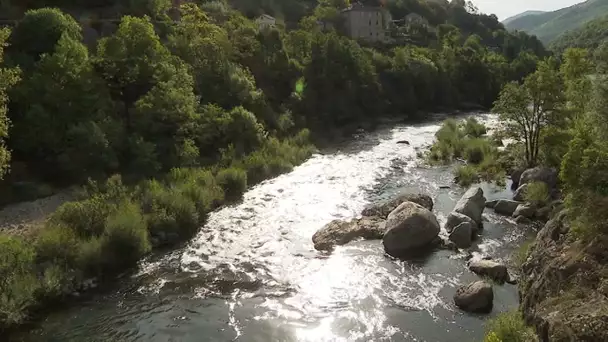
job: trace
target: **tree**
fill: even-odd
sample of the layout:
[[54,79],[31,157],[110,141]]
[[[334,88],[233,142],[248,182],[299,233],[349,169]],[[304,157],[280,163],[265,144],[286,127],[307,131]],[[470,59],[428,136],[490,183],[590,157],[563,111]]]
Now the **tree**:
[[[9,132],[9,121],[6,114],[7,110],[6,106],[8,99],[6,92],[12,86],[19,80],[19,76],[18,69],[12,69],[0,68],[0,181],[8,171],[10,156],[10,152],[7,148],[5,142],[8,137]],[[9,29],[0,29],[0,65],[2,65],[3,60],[5,43],[10,33]]]
[[66,14],[55,8],[42,8],[33,10],[27,11],[24,17],[18,22],[9,39],[10,46],[8,52],[12,62],[26,69],[30,67],[41,58],[44,53],[52,53],[58,41],[64,34],[78,41],[82,39],[81,29],[79,25],[70,15]]
[[563,107],[562,84],[559,75],[555,69],[554,60],[548,59],[539,64],[537,71],[527,77],[522,86],[516,82],[511,82],[504,87],[494,105],[493,111],[499,114],[501,119],[505,126],[506,133],[517,140],[524,142],[526,162],[528,166],[535,166],[538,161],[541,134],[546,127],[560,119]]
[[16,88],[11,114],[14,125],[14,135],[10,143],[19,159],[30,163],[54,178],[69,179],[79,178],[91,174],[98,174],[115,164],[111,147],[104,131],[102,122],[107,123],[111,107],[110,99],[102,80],[94,73],[87,48],[81,43],[65,33],[58,42],[53,53],[44,54],[31,70],[29,76]]
[[572,113],[575,118],[580,116],[585,113],[591,98],[592,86],[590,76],[592,69],[592,65],[589,59],[587,50],[581,49],[575,49],[571,48],[566,50],[563,56],[564,61],[560,68],[561,73],[565,84],[565,96],[568,101],[567,108],[570,113]]

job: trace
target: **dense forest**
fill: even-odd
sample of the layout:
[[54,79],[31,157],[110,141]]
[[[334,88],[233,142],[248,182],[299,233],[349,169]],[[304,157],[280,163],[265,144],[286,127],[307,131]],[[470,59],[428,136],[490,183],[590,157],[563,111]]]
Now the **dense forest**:
[[[4,203],[38,197],[68,185],[83,185],[80,201],[63,204],[31,241],[1,234],[0,240],[0,328],[27,322],[33,309],[69,294],[87,278],[107,279],[131,267],[154,248],[170,246],[191,237],[212,209],[240,198],[248,186],[291,169],[314,153],[313,145],[379,121],[383,118],[422,119],[431,111],[464,108],[490,108],[506,82],[518,82],[533,71],[547,53],[538,39],[519,32],[509,34],[493,15],[479,14],[471,4],[460,0],[448,3],[411,0],[391,0],[385,5],[395,20],[415,12],[428,20],[426,25],[393,24],[387,43],[356,41],[344,36],[340,11],[350,5],[348,0],[296,1],[200,1],[175,7],[171,0],[97,1],[9,1],[0,2],[0,12],[12,14],[9,27],[0,31],[2,66],[0,70],[0,170],[4,180],[0,186]],[[280,18],[276,29],[260,29],[253,19],[262,11]],[[318,22],[331,22],[333,28],[323,30]],[[99,36],[91,43],[91,32]]]
[[527,15],[523,15],[517,18],[505,20],[505,26],[510,30],[520,30],[536,36],[545,44],[550,44],[561,35],[567,32],[576,30],[588,22],[604,16],[608,14],[608,0],[588,0],[555,11],[538,13],[530,10]]
[[608,13],[604,16],[588,22],[580,28],[564,33],[552,42],[550,46],[551,50],[555,51],[560,54],[564,52],[568,48],[574,48],[572,47],[594,50],[600,46],[608,37]]

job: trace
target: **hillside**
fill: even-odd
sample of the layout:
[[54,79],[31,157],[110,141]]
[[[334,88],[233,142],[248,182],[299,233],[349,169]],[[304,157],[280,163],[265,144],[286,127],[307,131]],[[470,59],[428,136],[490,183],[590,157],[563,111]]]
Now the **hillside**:
[[546,11],[530,10],[518,14],[510,17],[502,21],[503,24],[506,25],[514,21],[515,20],[529,16],[534,16],[546,13]]
[[588,22],[578,29],[564,33],[552,42],[550,46],[551,49],[557,52],[562,52],[568,48],[573,47],[580,48],[584,48],[592,50],[596,48],[604,41],[608,38],[608,14],[604,16]]
[[575,30],[590,21],[608,13],[608,0],[588,0],[588,1],[555,11],[536,15],[527,15],[505,23],[506,27],[511,30],[521,30],[537,36],[543,43],[548,44],[562,34],[568,31]]

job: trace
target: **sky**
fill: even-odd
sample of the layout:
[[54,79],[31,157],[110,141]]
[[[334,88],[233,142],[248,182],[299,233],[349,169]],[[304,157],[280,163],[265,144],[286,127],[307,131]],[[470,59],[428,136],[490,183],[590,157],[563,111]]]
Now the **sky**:
[[550,11],[570,6],[577,3],[584,2],[581,0],[471,0],[478,8],[481,12],[489,14],[496,14],[501,21],[509,17],[528,10],[537,10]]

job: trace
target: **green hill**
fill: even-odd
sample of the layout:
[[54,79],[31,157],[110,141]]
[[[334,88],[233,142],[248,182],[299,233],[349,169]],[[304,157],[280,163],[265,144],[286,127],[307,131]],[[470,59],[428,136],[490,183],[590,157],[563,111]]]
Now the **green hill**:
[[506,25],[518,19],[523,18],[527,16],[534,16],[546,13],[548,12],[543,11],[529,10],[516,15],[510,17],[502,21],[503,24]]
[[608,0],[588,0],[588,1],[565,8],[551,12],[548,12],[536,15],[526,15],[505,23],[506,27],[511,30],[520,30],[537,36],[543,42],[547,44],[566,32],[574,30],[582,26],[586,23],[592,20],[603,16],[608,13]]
[[578,29],[566,32],[553,41],[550,46],[551,49],[557,52],[562,52],[566,49],[572,47],[591,49],[592,50],[596,48],[604,41],[608,38],[608,13],[602,17],[592,20],[588,22]]

